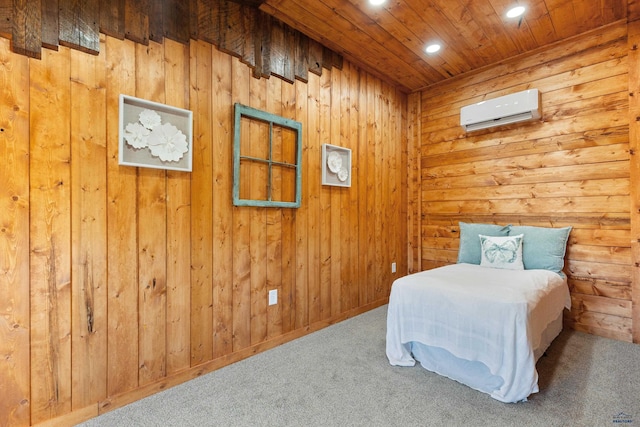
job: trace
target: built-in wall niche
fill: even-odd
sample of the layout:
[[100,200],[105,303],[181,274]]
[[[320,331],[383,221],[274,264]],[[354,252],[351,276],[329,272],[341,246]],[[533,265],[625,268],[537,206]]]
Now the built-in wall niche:
[[302,123],[240,104],[236,103],[234,107],[234,152],[233,161],[234,167],[233,200],[234,206],[249,206],[298,208],[301,202],[302,150]]

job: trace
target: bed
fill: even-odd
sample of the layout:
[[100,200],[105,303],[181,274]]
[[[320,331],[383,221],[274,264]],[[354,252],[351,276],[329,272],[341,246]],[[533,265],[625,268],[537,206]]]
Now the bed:
[[559,229],[525,226],[506,226],[460,223],[460,247],[457,263],[409,275],[393,282],[389,301],[387,319],[386,353],[390,363],[397,366],[413,366],[417,360],[425,369],[453,379],[503,402],[525,401],[531,394],[539,391],[536,362],[562,329],[563,309],[570,309],[571,302],[566,277],[562,271],[567,240],[571,227]]

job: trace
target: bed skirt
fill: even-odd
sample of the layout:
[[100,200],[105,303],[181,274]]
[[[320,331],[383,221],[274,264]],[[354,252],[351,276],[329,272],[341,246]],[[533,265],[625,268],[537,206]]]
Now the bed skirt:
[[[462,359],[441,348],[425,345],[415,341],[406,344],[409,348],[415,360],[419,362],[422,367],[430,371],[457,381],[481,392],[491,394],[502,386],[504,381],[500,376],[493,375],[487,366],[481,362]],[[563,316],[561,312],[558,317],[548,325],[541,334],[539,344],[534,350],[534,355],[536,363],[553,341],[562,331]]]

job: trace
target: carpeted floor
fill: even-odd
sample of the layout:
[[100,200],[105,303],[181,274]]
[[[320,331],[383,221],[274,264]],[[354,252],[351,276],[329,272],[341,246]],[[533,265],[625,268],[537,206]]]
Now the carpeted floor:
[[631,425],[640,425],[640,346],[567,330],[563,331],[538,363],[540,392],[531,396],[527,402],[512,404],[502,403],[452,380],[436,375],[420,367],[392,367],[385,356],[386,305],[376,309],[139,401],[81,424],[86,427],[109,426],[368,426],[572,426],[589,427]]

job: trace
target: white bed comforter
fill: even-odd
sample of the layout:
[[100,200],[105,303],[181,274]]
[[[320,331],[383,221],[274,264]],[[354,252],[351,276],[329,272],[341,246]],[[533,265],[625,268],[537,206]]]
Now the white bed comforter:
[[411,343],[415,342],[447,351],[457,358],[484,364],[493,375],[502,379],[494,390],[485,390],[472,384],[467,385],[489,393],[493,398],[505,402],[525,401],[529,395],[538,391],[538,381],[534,351],[539,345],[542,332],[571,303],[566,279],[553,272],[545,270],[503,270],[468,264],[455,264],[413,274],[396,280],[392,286],[388,308],[386,353],[391,365],[413,366],[415,361],[411,353]]

